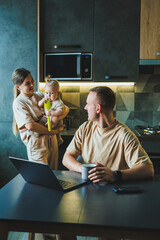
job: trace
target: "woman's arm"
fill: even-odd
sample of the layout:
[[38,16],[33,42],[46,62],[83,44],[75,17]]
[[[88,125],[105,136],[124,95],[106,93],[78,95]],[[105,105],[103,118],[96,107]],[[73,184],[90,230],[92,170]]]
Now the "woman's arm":
[[61,120],[65,118],[68,114],[69,112],[69,108],[65,105],[64,104],[65,108],[63,109],[63,113],[60,117],[59,115],[59,120]]
[[53,129],[50,131],[49,132],[47,127],[36,122],[31,122],[26,124],[25,124],[23,128],[27,128],[26,129],[40,134],[47,135],[52,135],[60,133],[62,131],[63,131],[64,126],[62,126],[56,129]]

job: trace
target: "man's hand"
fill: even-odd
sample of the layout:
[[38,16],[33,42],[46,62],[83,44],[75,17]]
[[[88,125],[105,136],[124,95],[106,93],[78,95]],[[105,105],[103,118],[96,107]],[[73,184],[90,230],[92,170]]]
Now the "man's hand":
[[111,170],[103,165],[99,163],[95,163],[97,164],[97,167],[90,170],[89,173],[89,179],[95,183],[102,182],[115,182],[116,180],[116,176],[114,172],[114,171]]

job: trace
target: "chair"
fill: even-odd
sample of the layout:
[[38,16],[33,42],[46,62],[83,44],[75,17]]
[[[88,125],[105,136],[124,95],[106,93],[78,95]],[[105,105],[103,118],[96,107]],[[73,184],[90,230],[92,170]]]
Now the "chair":
[[35,240],[35,233],[30,232],[29,235],[28,240]]

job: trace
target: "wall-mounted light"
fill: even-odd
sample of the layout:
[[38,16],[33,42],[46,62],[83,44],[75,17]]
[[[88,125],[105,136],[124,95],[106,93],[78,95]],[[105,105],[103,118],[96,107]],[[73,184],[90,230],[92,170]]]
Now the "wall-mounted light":
[[97,86],[106,86],[113,85],[111,86],[116,85],[122,85],[120,86],[124,85],[126,86],[127,85],[131,85],[129,86],[133,85],[132,86],[136,84],[133,82],[59,82],[61,86],[94,86],[92,85]]
[[[134,86],[135,84],[135,82],[67,82],[69,81],[65,82],[59,81],[60,86]],[[43,88],[45,84],[45,82],[40,82],[39,84],[39,88]]]

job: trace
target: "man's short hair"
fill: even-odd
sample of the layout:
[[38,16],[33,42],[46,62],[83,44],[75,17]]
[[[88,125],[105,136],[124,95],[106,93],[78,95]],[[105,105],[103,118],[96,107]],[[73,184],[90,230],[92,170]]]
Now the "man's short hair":
[[101,105],[105,108],[110,109],[114,109],[115,103],[115,95],[113,91],[108,87],[102,86],[98,86],[93,88],[92,88],[88,91],[92,92],[96,92],[99,99]]

